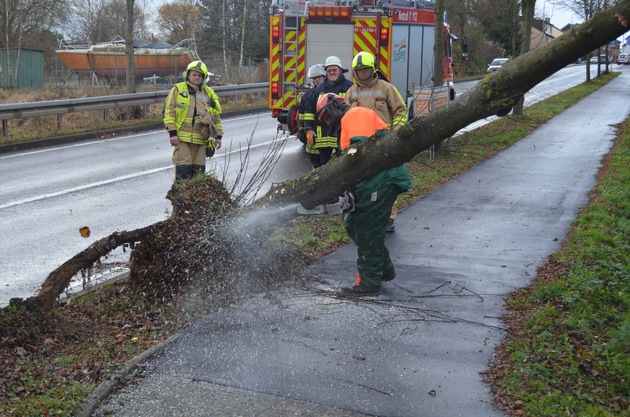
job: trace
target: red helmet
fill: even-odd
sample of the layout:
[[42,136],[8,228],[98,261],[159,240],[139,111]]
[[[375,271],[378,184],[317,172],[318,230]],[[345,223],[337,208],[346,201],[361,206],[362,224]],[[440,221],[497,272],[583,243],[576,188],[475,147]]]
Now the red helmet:
[[343,115],[348,107],[343,98],[336,94],[332,93],[326,93],[319,98],[316,107],[316,118],[319,123],[331,127],[337,126]]

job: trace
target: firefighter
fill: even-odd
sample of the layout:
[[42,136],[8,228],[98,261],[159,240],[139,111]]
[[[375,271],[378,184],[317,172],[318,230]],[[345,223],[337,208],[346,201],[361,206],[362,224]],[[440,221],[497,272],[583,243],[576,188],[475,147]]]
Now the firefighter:
[[317,100],[323,95],[327,93],[334,93],[343,97],[346,91],[352,86],[352,81],[345,78],[344,73],[349,71],[342,66],[341,60],[335,56],[329,56],[326,60],[324,66],[326,73],[326,80],[316,88],[314,95],[305,102],[304,123],[307,135],[307,142],[314,145],[319,152],[320,157],[318,166],[324,165],[331,159],[333,152],[338,148],[336,132],[329,126],[319,123],[315,119]]
[[[374,110],[387,125],[390,130],[394,130],[406,124],[408,113],[405,101],[394,85],[379,77],[376,68],[374,55],[368,52],[360,52],[353,58],[352,67],[355,83],[346,93],[345,98],[346,103],[351,107],[365,107]],[[395,230],[394,222],[397,215],[397,209],[394,207],[390,215],[387,232],[392,234]]]
[[204,84],[208,74],[208,69],[202,61],[193,61],[188,66],[184,74],[186,80],[175,85],[170,92],[165,102],[164,117],[164,123],[170,137],[170,143],[174,148],[172,159],[175,167],[175,181],[192,178],[196,173],[205,173],[205,160],[213,156],[215,149],[220,149],[223,133],[220,116],[222,111],[218,97],[212,88]]
[[319,150],[315,147],[314,143],[309,143],[306,138],[306,132],[304,124],[306,108],[306,102],[309,100],[316,100],[314,95],[317,87],[324,81],[326,74],[324,67],[320,64],[315,64],[309,68],[307,76],[311,81],[311,88],[304,95],[300,101],[298,108],[301,123],[299,136],[301,141],[305,144],[306,151],[309,155],[309,157],[314,169],[321,166],[320,159]]
[[[408,170],[402,165],[387,170],[359,183],[344,193],[345,201],[344,208],[344,227],[357,246],[357,278],[352,286],[341,288],[341,296],[367,296],[378,295],[383,281],[389,281],[395,278],[395,270],[385,243],[386,231],[390,213],[397,196],[412,186]],[[347,153],[348,149],[364,142],[384,135],[387,131],[388,126],[374,110],[364,107],[350,108],[342,97],[332,94],[325,94],[318,100],[316,118],[320,123],[340,128],[340,147],[343,154]]]

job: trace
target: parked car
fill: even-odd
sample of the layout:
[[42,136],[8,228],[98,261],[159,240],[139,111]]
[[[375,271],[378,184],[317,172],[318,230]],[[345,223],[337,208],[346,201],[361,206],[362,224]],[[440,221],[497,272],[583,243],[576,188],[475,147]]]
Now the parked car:
[[625,65],[630,64],[630,54],[620,53],[622,54],[619,54],[617,63],[619,64],[623,64]]
[[497,58],[492,61],[488,67],[487,72],[490,73],[495,71],[499,69],[503,64],[509,60],[509,58]]
[[590,62],[592,64],[605,64],[607,59],[607,57],[604,53],[603,55],[595,56],[591,57]]

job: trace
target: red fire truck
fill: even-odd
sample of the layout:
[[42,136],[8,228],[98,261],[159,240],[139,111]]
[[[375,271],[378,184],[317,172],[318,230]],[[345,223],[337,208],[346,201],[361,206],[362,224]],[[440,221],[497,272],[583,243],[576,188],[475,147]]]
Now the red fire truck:
[[[333,1],[329,0],[274,0],[270,8],[270,56],[269,105],[273,115],[280,122],[279,129],[294,132],[297,127],[297,105],[305,89],[307,69],[312,65],[324,63],[328,56],[338,56],[345,68],[351,68],[352,58],[360,51],[369,51],[376,57],[377,69],[404,95],[411,95],[415,88],[432,85],[435,15],[433,2],[418,0],[407,1],[391,0],[406,6],[372,0]],[[452,62],[452,40],[457,38],[450,33],[449,25],[444,24],[445,46],[443,61],[444,84],[452,90],[453,73]]]

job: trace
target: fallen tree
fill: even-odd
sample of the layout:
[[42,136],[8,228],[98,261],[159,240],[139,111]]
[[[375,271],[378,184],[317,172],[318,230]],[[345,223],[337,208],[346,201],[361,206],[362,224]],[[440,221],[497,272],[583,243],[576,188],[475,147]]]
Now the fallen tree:
[[354,153],[334,160],[310,174],[291,180],[273,187],[264,197],[257,201],[257,205],[271,204],[276,205],[299,203],[309,209],[335,198],[348,188],[386,169],[405,163],[421,152],[451,136],[459,130],[480,119],[494,115],[505,116],[524,94],[537,84],[579,58],[627,32],[630,20],[630,0],[620,0],[617,6],[598,13],[591,19],[549,43],[507,62],[500,70],[488,75],[473,88],[467,91],[445,106],[432,113],[416,118],[413,122],[380,140],[368,141]]
[[[535,85],[565,66],[600,46],[609,42],[626,32],[630,18],[630,0],[622,0],[616,6],[599,13],[591,19],[550,43],[510,61],[499,70],[487,76],[474,88],[461,95],[447,106],[416,119],[410,124],[379,140],[369,141],[344,157],[336,159],[307,175],[273,186],[267,194],[243,210],[235,214],[232,224],[246,230],[253,237],[265,237],[280,224],[298,216],[296,207],[299,203],[306,208],[312,208],[335,199],[348,188],[386,169],[405,163],[421,152],[451,136],[459,130],[480,119],[493,115],[506,115],[520,98]],[[71,278],[85,268],[89,260],[107,249],[112,250],[113,243],[130,244],[133,236],[140,242],[160,233],[161,223],[142,229],[144,233],[124,232],[129,239],[103,239],[81,253],[91,255],[86,258],[80,254],[63,264],[47,278],[44,288],[35,298],[44,309],[50,309]]]

